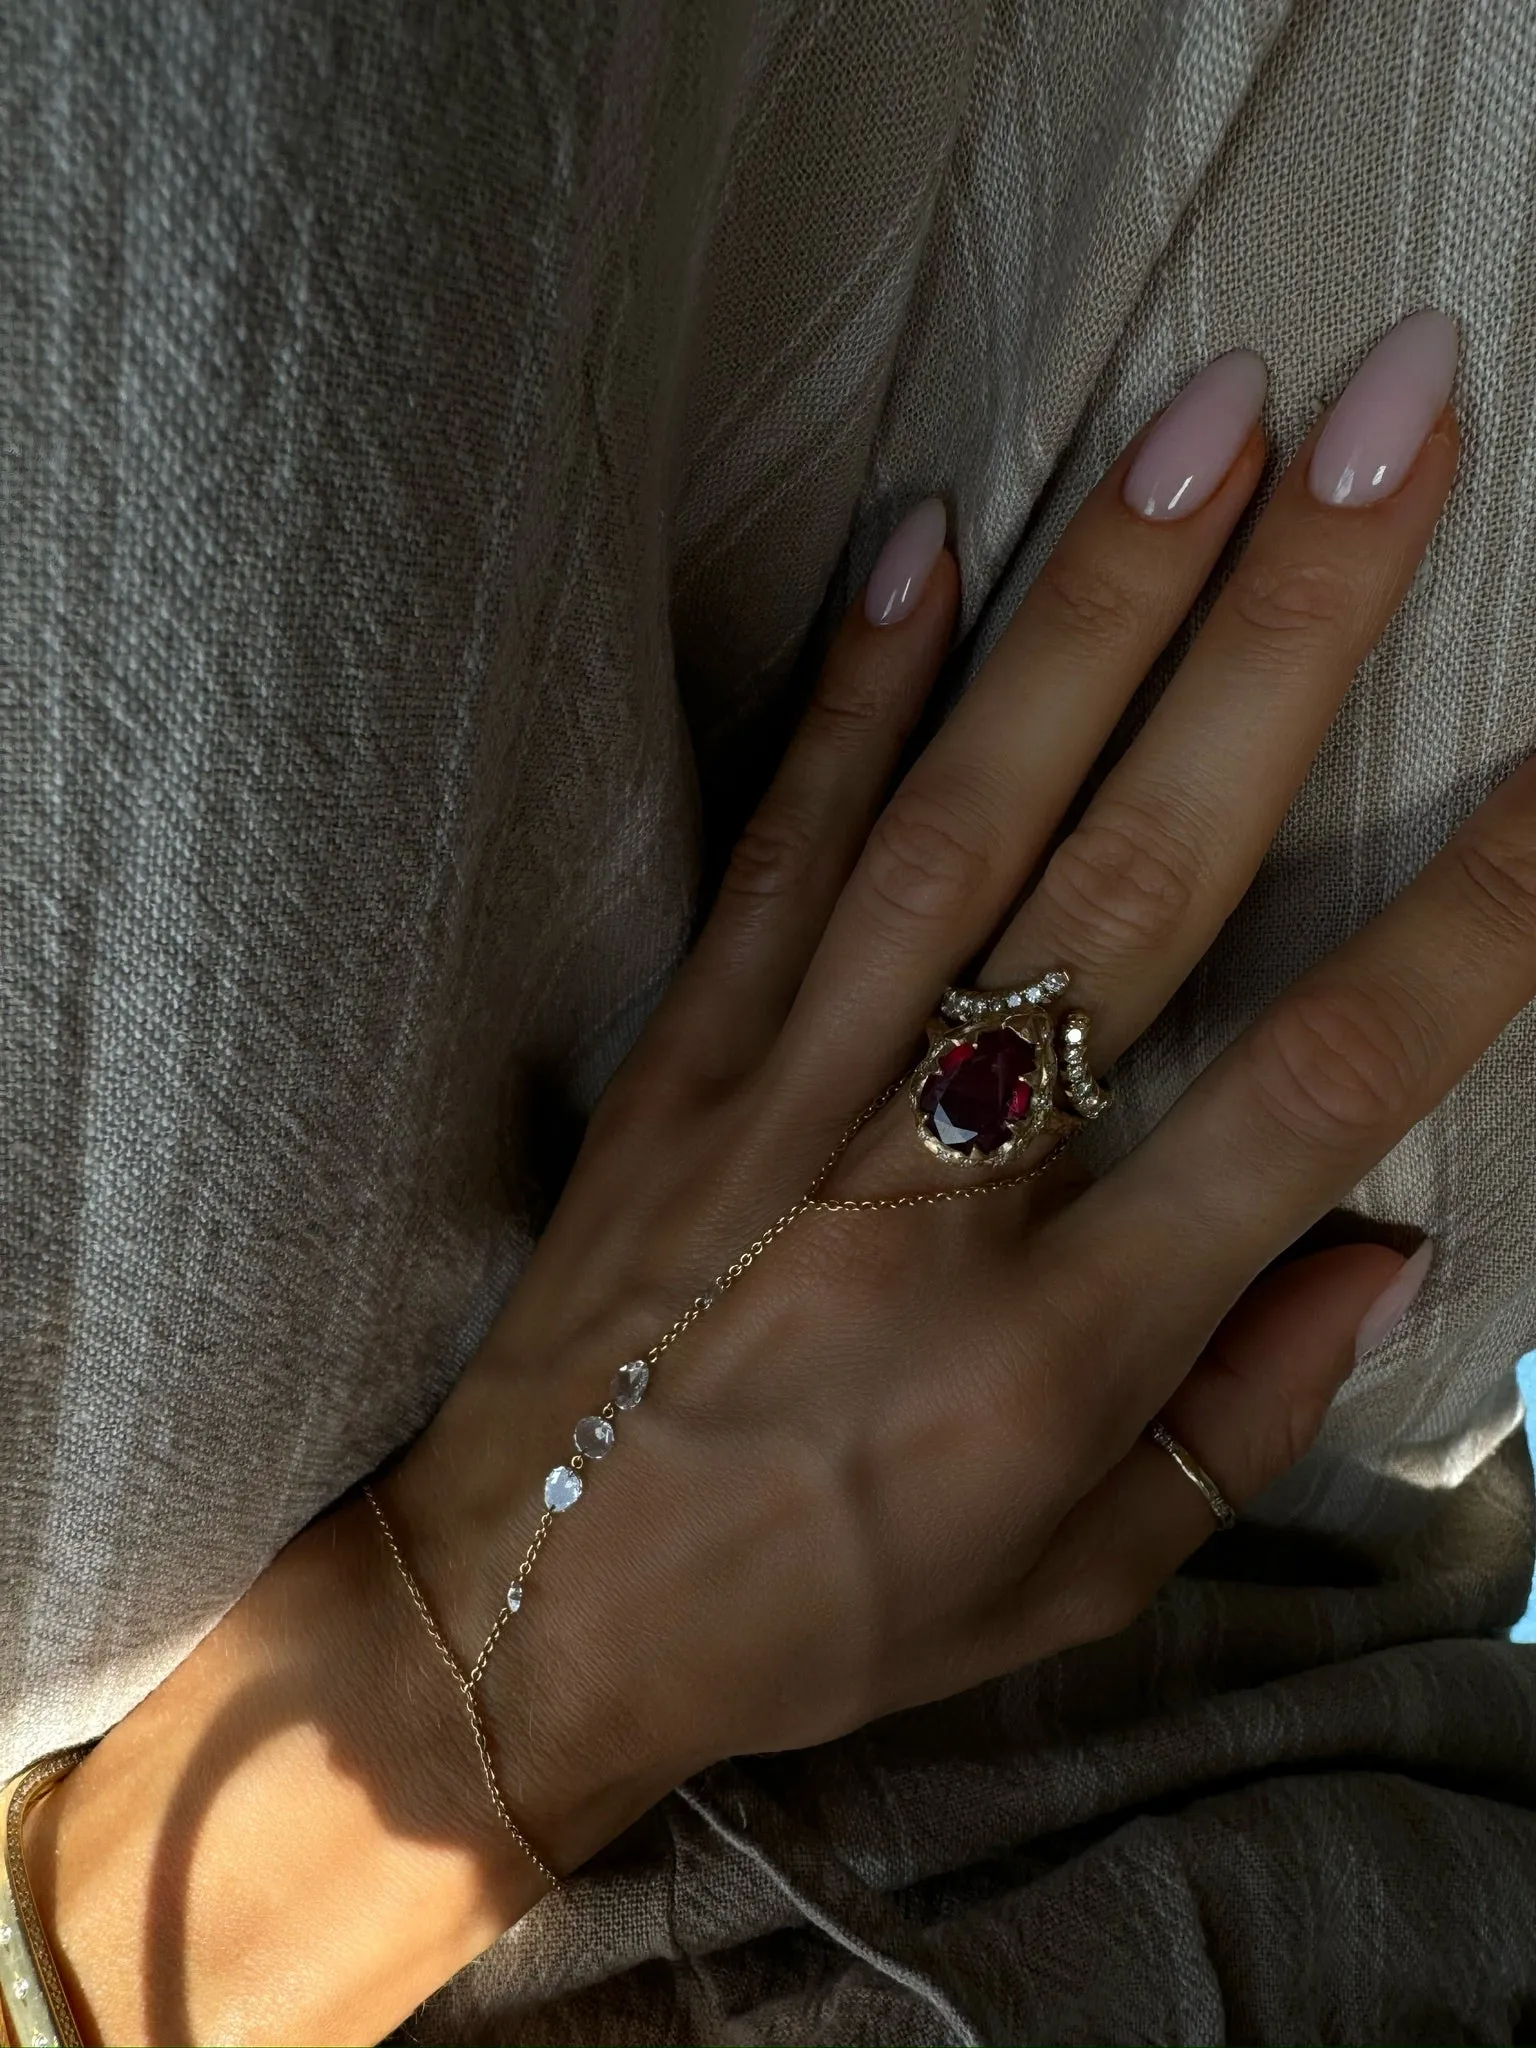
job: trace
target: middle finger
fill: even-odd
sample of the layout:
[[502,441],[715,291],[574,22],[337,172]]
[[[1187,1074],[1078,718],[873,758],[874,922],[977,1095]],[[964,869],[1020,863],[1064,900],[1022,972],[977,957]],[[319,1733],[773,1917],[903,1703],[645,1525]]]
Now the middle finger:
[[[768,1089],[782,1116],[800,1126],[837,1127],[905,1061],[941,986],[995,933],[1151,663],[1187,612],[1242,512],[1262,468],[1263,440],[1255,426],[1264,377],[1257,358],[1239,351],[1209,366],[1088,496],[961,703],[923,752],[879,820],[825,930],[770,1062]],[[1193,486],[1161,520],[1136,516],[1121,488],[1169,421],[1189,417],[1191,406],[1220,414],[1222,433],[1207,424]]]
[[1458,447],[1454,417],[1445,406],[1456,362],[1456,328],[1442,314],[1426,310],[1397,325],[1369,355],[1329,416],[1294,459],[1193,645],[1136,741],[1114,768],[985,965],[983,983],[1015,983],[1059,963],[1073,972],[1072,1000],[1093,1015],[1095,1061],[1107,1064],[1145,1030],[1199,961],[1249,886],[1361,662],[1407,591],[1454,477]]

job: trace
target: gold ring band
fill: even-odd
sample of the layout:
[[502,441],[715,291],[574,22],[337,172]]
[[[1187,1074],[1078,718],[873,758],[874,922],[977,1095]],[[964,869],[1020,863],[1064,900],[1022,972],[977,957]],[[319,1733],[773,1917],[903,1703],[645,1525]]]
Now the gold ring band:
[[1153,1421],[1148,1430],[1149,1438],[1167,1452],[1187,1478],[1198,1488],[1211,1510],[1220,1528],[1230,1528],[1238,1519],[1235,1511],[1210,1476],[1199,1463],[1161,1421]]

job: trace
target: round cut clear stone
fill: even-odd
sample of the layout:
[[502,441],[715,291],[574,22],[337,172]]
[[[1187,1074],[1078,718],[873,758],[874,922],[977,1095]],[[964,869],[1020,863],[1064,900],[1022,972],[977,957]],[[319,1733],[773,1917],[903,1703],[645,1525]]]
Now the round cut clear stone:
[[649,1365],[643,1360],[637,1359],[623,1364],[614,1376],[610,1397],[615,1408],[621,1412],[628,1412],[637,1407],[645,1395],[650,1375]]
[[20,2000],[25,2000],[28,1996],[31,1988],[29,1980],[23,1976],[18,1976],[14,1981],[14,1989],[16,1997]]
[[523,1588],[521,1580],[514,1580],[508,1587],[506,1598],[506,1606],[509,1613],[515,1615],[520,1609],[523,1599]]
[[546,1508],[557,1513],[566,1511],[581,1497],[582,1481],[579,1473],[566,1464],[555,1467],[548,1475],[544,1485],[544,1497]]
[[574,1432],[575,1448],[587,1459],[600,1460],[608,1455],[614,1446],[615,1434],[611,1423],[602,1416],[589,1415],[579,1419]]

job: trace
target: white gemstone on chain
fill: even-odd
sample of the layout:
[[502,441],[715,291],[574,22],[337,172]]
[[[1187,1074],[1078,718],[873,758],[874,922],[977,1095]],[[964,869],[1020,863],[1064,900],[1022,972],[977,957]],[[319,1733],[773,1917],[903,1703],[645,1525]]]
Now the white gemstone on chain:
[[546,1508],[555,1513],[561,1513],[572,1507],[581,1496],[583,1483],[580,1474],[570,1466],[563,1464],[555,1467],[548,1475],[544,1485],[544,1499]]
[[520,1609],[523,1599],[523,1586],[521,1580],[514,1580],[508,1587],[505,1604],[509,1614],[515,1615]]
[[609,1395],[616,1410],[627,1413],[636,1408],[644,1397],[650,1379],[650,1368],[644,1360],[636,1359],[623,1364],[615,1374]]
[[605,1458],[614,1447],[615,1433],[612,1424],[603,1416],[587,1415],[578,1420],[573,1435],[576,1449],[584,1458],[596,1461]]

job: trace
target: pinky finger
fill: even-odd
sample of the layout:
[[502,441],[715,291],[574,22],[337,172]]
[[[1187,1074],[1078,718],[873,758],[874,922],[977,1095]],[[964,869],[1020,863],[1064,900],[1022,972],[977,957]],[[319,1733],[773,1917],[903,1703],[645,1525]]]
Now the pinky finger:
[[[1297,1260],[1257,1281],[1224,1321],[1206,1351],[1160,1412],[1167,1427],[1239,1512],[1301,1458],[1316,1437],[1328,1408],[1355,1360],[1357,1340],[1367,1315],[1388,1293],[1411,1290],[1428,1260],[1427,1249],[1408,1262],[1384,1247],[1355,1243]],[[1218,1526],[1202,1493],[1164,1448],[1143,1435],[1065,1518],[998,1619],[1018,1663],[1126,1628],[1141,1613],[1164,1582]]]

